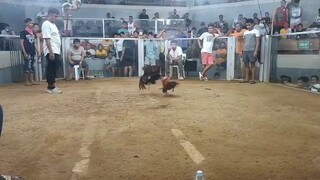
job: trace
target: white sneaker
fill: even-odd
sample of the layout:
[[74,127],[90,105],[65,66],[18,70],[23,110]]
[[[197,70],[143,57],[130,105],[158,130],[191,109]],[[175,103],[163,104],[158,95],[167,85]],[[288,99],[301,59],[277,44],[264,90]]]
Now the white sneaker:
[[200,71],[199,74],[199,79],[202,80],[203,80],[202,77],[202,75]]
[[59,88],[55,87],[56,88],[49,90],[51,89],[47,89],[47,92],[51,94],[61,94],[62,92]]
[[181,81],[185,79],[182,77],[180,77],[179,80],[181,80]]
[[205,80],[203,81],[208,81],[208,78],[206,77],[202,78]]

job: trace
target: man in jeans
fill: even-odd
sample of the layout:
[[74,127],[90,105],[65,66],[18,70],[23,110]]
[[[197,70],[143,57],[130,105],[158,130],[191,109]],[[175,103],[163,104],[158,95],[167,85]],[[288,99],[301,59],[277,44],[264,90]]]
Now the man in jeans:
[[[247,30],[245,31],[243,36],[244,38],[244,43],[243,56],[243,60],[245,67],[245,80],[241,82],[249,82],[249,72],[251,69],[251,79],[250,84],[254,84],[256,83],[255,80],[256,68],[255,64],[257,60],[257,56],[260,39],[260,35],[259,31],[253,28],[254,27],[254,23],[253,19],[247,19],[246,26],[247,26]],[[250,66],[249,64],[250,62]]]
[[24,59],[24,67],[26,83],[25,85],[28,86],[32,85],[36,85],[35,78],[34,74],[35,70],[34,66],[36,51],[40,54],[35,45],[35,35],[33,31],[33,26],[32,19],[30,18],[26,18],[24,22],[26,26],[25,29],[20,32],[20,44]]
[[51,94],[57,94],[62,93],[62,91],[56,87],[56,81],[55,81],[57,70],[58,64],[60,59],[61,45],[61,41],[58,28],[55,24],[59,16],[59,10],[56,8],[49,8],[48,11],[48,19],[43,23],[42,27],[43,37],[45,41],[44,46],[44,54],[46,58],[47,62],[47,67],[46,76],[48,85],[47,88],[47,92]]

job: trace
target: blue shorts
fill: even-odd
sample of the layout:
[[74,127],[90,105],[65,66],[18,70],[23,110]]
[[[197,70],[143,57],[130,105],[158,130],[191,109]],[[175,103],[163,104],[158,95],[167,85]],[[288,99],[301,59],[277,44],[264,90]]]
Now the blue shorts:
[[35,55],[29,55],[29,58],[24,60],[24,69],[25,73],[34,73],[35,71],[34,63],[35,61]]

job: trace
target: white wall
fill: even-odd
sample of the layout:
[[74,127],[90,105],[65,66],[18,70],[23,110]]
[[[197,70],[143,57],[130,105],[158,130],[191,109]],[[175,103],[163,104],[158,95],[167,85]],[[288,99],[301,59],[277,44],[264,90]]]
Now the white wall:
[[[225,20],[230,24],[241,12],[246,17],[252,17],[253,12],[257,12],[260,16],[257,0],[253,1],[249,1],[243,2],[202,6],[191,7],[170,7],[148,6],[131,6],[109,5],[93,5],[83,4],[81,9],[74,12],[73,17],[84,18],[101,18],[105,17],[106,12],[110,12],[111,16],[115,16],[117,20],[122,17],[127,18],[131,15],[137,18],[141,10],[145,8],[150,18],[152,18],[155,12],[159,12],[161,18],[167,18],[172,10],[176,8],[179,14],[182,15],[186,12],[190,12],[192,18],[196,25],[202,21],[208,23],[217,21],[219,14],[223,14]],[[20,20],[11,22],[12,25],[17,27],[19,26],[14,24],[22,24],[21,19],[28,17],[34,18],[39,10],[42,6],[46,7],[54,5],[37,3],[21,4],[17,7],[11,0],[3,0],[0,4],[0,12],[8,11],[11,8],[10,12],[19,13],[19,18],[14,18]],[[317,13],[318,8],[320,8],[320,0],[301,0],[301,5],[304,10],[303,21],[307,23],[314,20]],[[263,14],[267,11],[271,13],[275,9],[280,5],[280,0],[259,0],[261,4],[261,9]],[[18,7],[23,5],[25,6],[25,17],[21,18],[21,11]],[[57,8],[61,9],[61,4],[54,4]],[[12,4],[9,6],[6,4]]]
[[[78,10],[73,12],[73,17],[80,18],[103,18],[105,17],[107,12],[111,12],[111,17],[113,16],[117,19],[123,18],[127,19],[131,14],[134,18],[138,18],[139,14],[141,13],[142,9],[146,9],[150,19],[153,17],[155,12],[159,12],[161,18],[168,18],[170,13],[174,8],[177,9],[179,15],[181,16],[185,13],[188,12],[189,8],[187,7],[167,7],[145,6],[134,6],[112,5],[93,5],[83,4],[81,8],[81,9]],[[48,7],[44,5],[46,4],[34,4],[37,6],[31,5],[33,6],[26,6],[26,16],[31,17],[35,17],[41,6]],[[58,6],[57,6],[60,10],[62,8]]]

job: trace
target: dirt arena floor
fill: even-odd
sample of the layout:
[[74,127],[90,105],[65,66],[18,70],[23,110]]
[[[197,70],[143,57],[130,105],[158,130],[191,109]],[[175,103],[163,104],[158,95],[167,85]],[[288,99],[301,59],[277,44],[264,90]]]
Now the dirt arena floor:
[[114,180],[123,179],[142,180],[193,180],[197,169],[203,170],[207,180],[241,179],[246,180],[320,180],[320,95],[268,84],[258,84],[252,85],[221,81],[200,82],[195,80],[187,80],[181,83],[172,96],[164,96],[160,89],[160,82],[144,91],[138,91],[138,78],[111,78],[87,81],[71,82],[58,81],[59,87],[65,91],[60,95],[50,95],[45,92],[45,84],[29,87],[17,85],[0,86],[0,102],[4,108],[5,118],[4,133],[0,140],[0,174],[6,174],[22,176],[27,180]]

